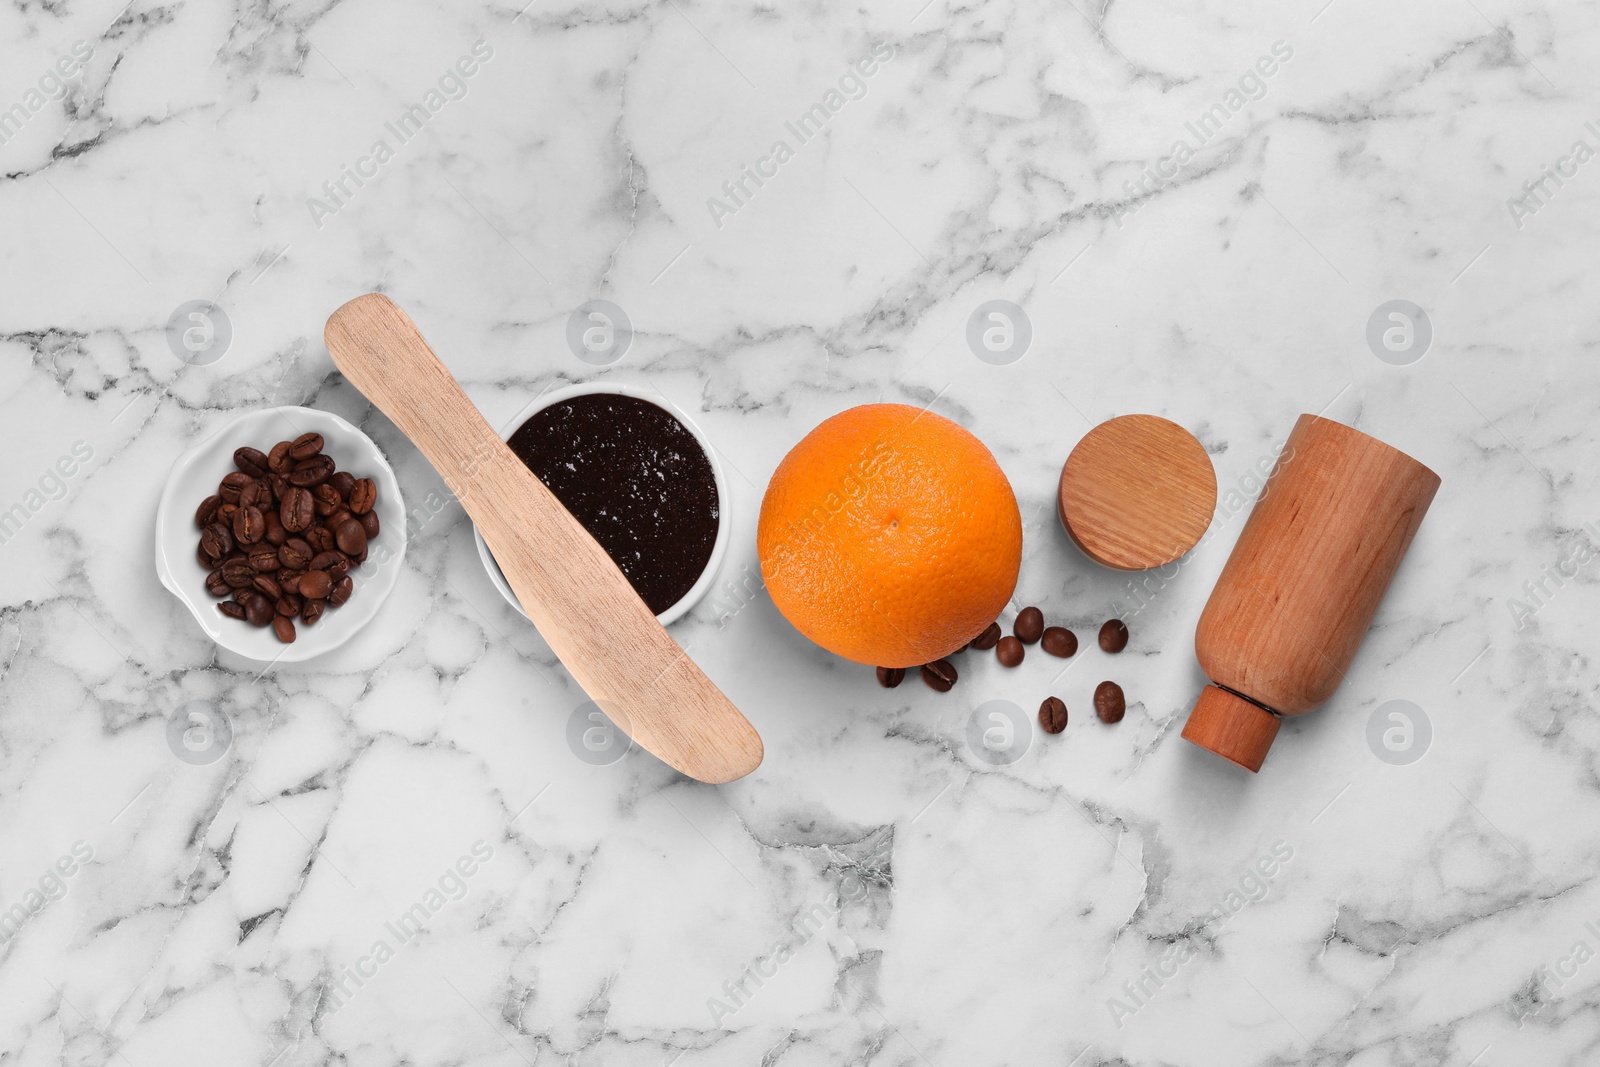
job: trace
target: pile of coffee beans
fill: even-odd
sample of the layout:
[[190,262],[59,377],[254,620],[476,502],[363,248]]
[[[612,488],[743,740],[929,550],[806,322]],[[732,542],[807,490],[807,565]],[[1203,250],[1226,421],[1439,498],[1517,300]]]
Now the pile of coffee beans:
[[[1078,651],[1078,639],[1070,629],[1060,626],[1046,626],[1042,610],[1036,606],[1027,606],[1018,613],[1010,635],[1004,635],[998,621],[991,623],[969,643],[956,651],[993,649],[1002,667],[1013,668],[1024,662],[1026,645],[1038,644],[1046,653],[1059,658],[1070,658]],[[1116,682],[1104,681],[1095,690],[1093,701],[1097,716],[1105,723],[1117,723],[1124,717],[1126,706],[1123,690]],[[924,682],[938,693],[949,692],[959,679],[956,669],[947,658],[921,666],[919,672]],[[1052,695],[1046,698],[1039,708],[1039,723],[1046,733],[1061,733],[1067,724],[1068,710],[1062,699]],[[1121,619],[1110,619],[1103,624],[1098,635],[1099,648],[1108,653],[1119,653],[1127,647],[1130,635],[1126,624]],[[907,669],[877,667],[878,684],[886,688],[896,688],[905,678]]]
[[198,506],[194,520],[201,531],[196,558],[207,571],[206,589],[225,601],[217,606],[223,614],[260,627],[272,626],[279,640],[288,644],[296,639],[295,618],[307,626],[317,623],[327,608],[343,606],[354,588],[349,572],[367,559],[369,542],[379,535],[375,482],[337,470],[333,460],[323,452],[323,435],[309,432],[291,441],[280,441],[265,453],[248,445],[233,452],[235,470],[224,476],[216,491]]

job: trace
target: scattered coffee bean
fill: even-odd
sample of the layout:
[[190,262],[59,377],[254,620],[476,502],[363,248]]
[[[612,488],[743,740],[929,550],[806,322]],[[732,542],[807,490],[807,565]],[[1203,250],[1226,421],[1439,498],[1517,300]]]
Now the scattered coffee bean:
[[1123,691],[1117,683],[1103,680],[1096,688],[1093,699],[1097,716],[1105,723],[1115,723],[1121,721],[1125,713],[1125,699]]
[[904,668],[889,668],[880,666],[876,668],[877,681],[883,688],[896,688],[904,678],[906,672]]
[[949,692],[958,679],[958,675],[954,666],[944,659],[940,659],[929,664],[923,665],[919,672],[924,682],[931,688],[938,692]]
[[1045,629],[1042,636],[1041,647],[1048,654],[1062,658],[1068,658],[1074,655],[1078,648],[1078,640],[1072,631],[1063,627],[1052,626]]
[[278,441],[267,454],[245,445],[233,453],[234,469],[223,476],[216,492],[200,502],[194,517],[201,531],[195,558],[206,571],[206,591],[224,600],[218,610],[261,627],[272,625],[280,641],[294,642],[296,616],[306,625],[314,624],[328,608],[344,605],[355,590],[349,571],[365,559],[380,527],[374,510],[377,492],[374,481],[337,470],[320,434],[307,433],[291,441]]
[[1026,644],[1032,644],[1040,640],[1044,627],[1043,615],[1040,609],[1033,606],[1024,608],[1018,615],[1013,627],[1013,633],[1017,639]]
[[997,622],[992,622],[971,642],[972,647],[979,650],[989,650],[995,647],[1002,635],[1001,628]]
[[1127,646],[1129,639],[1129,632],[1127,626],[1119,619],[1106,620],[1099,631],[1098,642],[1101,649],[1109,653],[1116,653],[1121,651]]
[[1024,645],[1014,636],[1008,635],[999,639],[996,646],[997,658],[1002,665],[1009,668],[1015,667],[1022,663],[1024,658]]
[[1055,734],[1062,732],[1068,722],[1068,709],[1062,700],[1054,696],[1049,696],[1041,703],[1039,711],[1039,722],[1041,727],[1046,733]]

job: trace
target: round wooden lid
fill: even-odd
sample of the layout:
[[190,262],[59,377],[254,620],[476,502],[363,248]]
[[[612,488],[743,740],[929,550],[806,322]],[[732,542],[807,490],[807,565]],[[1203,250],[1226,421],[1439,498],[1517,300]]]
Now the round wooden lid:
[[1106,566],[1124,570],[1147,569],[1175,561],[1196,544],[1209,525],[1216,505],[1216,478],[1209,456],[1196,438],[1177,424],[1157,416],[1139,414],[1116,417],[1095,427],[1076,445],[1063,467],[1058,492],[1058,513],[1066,531],[1087,556]]

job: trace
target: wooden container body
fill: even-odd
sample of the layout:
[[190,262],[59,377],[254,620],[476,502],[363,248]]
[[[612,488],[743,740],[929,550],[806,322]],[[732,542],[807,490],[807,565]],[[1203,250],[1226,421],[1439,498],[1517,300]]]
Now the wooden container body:
[[1196,656],[1210,679],[1283,715],[1297,715],[1317,707],[1334,693],[1352,662],[1383,597],[1441,482],[1434,472],[1398,450],[1342,424],[1311,415],[1300,416],[1202,614],[1196,633]]

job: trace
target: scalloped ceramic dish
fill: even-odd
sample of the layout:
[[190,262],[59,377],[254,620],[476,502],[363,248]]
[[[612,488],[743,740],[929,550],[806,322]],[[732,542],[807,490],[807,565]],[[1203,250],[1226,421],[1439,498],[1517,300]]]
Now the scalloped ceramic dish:
[[[203,631],[219,646],[256,662],[302,662],[342,646],[373,618],[396,585],[406,547],[405,511],[396,477],[381,451],[363,432],[335,414],[302,407],[281,407],[251,411],[229,422],[177,458],[172,467],[156,510],[155,567],[163,585],[188,607]],[[194,522],[194,511],[227,472],[234,470],[233,451],[246,444],[267,452],[276,442],[314,431],[323,434],[326,452],[341,470],[375,480],[380,533],[370,544],[368,560],[350,573],[356,586],[346,605],[328,610],[314,626],[297,625],[297,639],[288,645],[278,641],[271,627],[258,628],[222,615],[216,606],[222,602],[205,589],[206,570],[195,560],[199,531]]]

